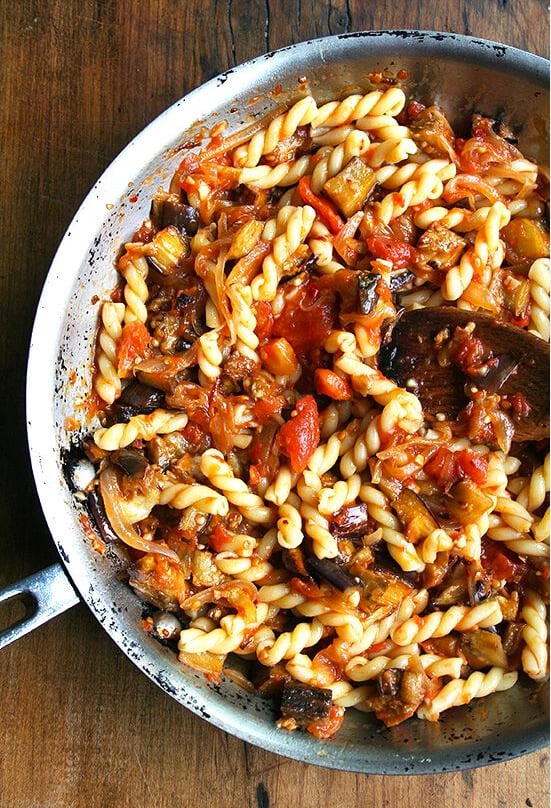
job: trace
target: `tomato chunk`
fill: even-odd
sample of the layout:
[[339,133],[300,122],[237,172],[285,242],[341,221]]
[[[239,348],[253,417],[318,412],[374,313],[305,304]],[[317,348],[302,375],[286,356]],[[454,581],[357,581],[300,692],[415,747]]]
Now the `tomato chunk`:
[[123,328],[122,333],[117,344],[117,352],[118,374],[120,378],[127,378],[131,377],[134,364],[150,355],[150,341],[151,337],[145,325],[139,321],[134,321],[126,324]]
[[308,395],[298,401],[296,405],[296,413],[280,428],[277,438],[279,449],[290,459],[293,470],[299,474],[305,469],[310,458],[319,443],[320,437],[319,416],[316,403],[312,395]]
[[273,335],[285,337],[299,356],[307,356],[314,350],[321,347],[333,329],[336,315],[335,295],[326,289],[319,290],[314,281],[309,281],[296,289],[286,302],[281,312],[274,322]]
[[332,704],[327,718],[316,720],[307,725],[307,731],[314,737],[321,740],[332,737],[340,728],[343,721],[345,712],[344,708],[336,704]]
[[499,543],[484,537],[482,541],[481,558],[481,562],[484,569],[490,570],[495,578],[499,580],[520,582],[527,571],[527,565],[521,561],[513,552],[504,547]]
[[270,340],[264,345],[260,347],[259,352],[264,367],[275,376],[290,376],[297,372],[298,364],[296,354],[288,340],[284,337],[280,337],[275,339]]
[[486,482],[488,464],[487,459],[471,449],[465,449],[458,452],[453,452],[445,447],[440,447],[424,466],[425,473],[435,481],[437,485],[447,490],[458,481],[468,477],[479,486]]
[[255,331],[260,343],[262,343],[269,339],[272,333],[274,323],[274,319],[270,303],[263,301],[256,301],[253,306],[253,309],[256,317],[257,323]]
[[459,468],[463,475],[471,478],[477,485],[481,485],[485,483],[487,478],[488,462],[485,456],[480,455],[472,449],[465,449],[457,453],[457,461]]
[[321,395],[325,395],[332,399],[341,401],[353,399],[353,391],[350,382],[335,372],[329,369],[317,368],[314,373],[314,383],[316,391]]
[[416,262],[417,258],[417,250],[411,244],[394,239],[390,237],[382,236],[373,236],[366,240],[367,246],[372,255],[376,257],[391,261],[395,268],[401,268]]

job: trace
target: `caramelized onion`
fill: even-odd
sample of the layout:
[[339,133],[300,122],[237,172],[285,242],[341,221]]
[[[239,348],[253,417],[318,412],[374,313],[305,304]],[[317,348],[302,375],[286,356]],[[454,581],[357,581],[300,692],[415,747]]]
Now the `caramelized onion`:
[[496,441],[500,449],[507,455],[510,450],[512,441],[515,434],[515,426],[513,421],[507,413],[500,409],[496,409],[489,414]]
[[354,264],[357,257],[357,249],[354,245],[354,236],[364,215],[363,211],[359,211],[351,217],[339,231],[334,242],[334,247],[337,253],[345,260],[347,264]]
[[467,198],[471,198],[476,194],[480,194],[493,203],[502,199],[501,195],[490,185],[478,176],[467,174],[459,174],[447,182],[444,190],[443,197],[446,203],[451,204],[461,199]]
[[192,366],[197,364],[197,359],[198,343],[196,341],[191,347],[182,354],[170,356],[166,355],[155,357],[142,361],[135,367],[139,380],[144,384],[167,392],[171,392],[175,378],[178,374]]
[[123,519],[120,504],[122,496],[118,482],[117,473],[113,466],[108,465],[101,473],[99,478],[100,490],[107,517],[112,528],[120,540],[129,546],[143,552],[164,555],[175,561],[179,560],[178,555],[164,544],[147,540],[140,536],[134,528]]

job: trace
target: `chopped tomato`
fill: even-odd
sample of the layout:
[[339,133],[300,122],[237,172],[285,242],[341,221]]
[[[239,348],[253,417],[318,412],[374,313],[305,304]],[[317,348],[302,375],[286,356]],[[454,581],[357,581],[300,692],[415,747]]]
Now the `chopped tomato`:
[[476,174],[487,170],[491,165],[502,164],[508,164],[522,156],[517,148],[498,135],[493,130],[493,120],[477,115],[473,117],[472,138],[465,140],[459,153],[460,159],[459,165],[462,172]]
[[339,310],[341,314],[351,312],[357,312],[358,308],[358,272],[344,268],[334,273],[322,276],[315,279],[315,288],[321,292],[331,292],[340,297],[340,305]]
[[424,467],[425,473],[440,487],[444,489],[450,488],[456,480],[456,469],[454,453],[445,447],[439,447],[437,450],[427,462]]
[[453,360],[464,373],[470,374],[482,363],[485,351],[481,340],[471,335],[463,334],[453,346],[452,355]]
[[315,349],[321,347],[333,329],[336,315],[335,298],[333,292],[318,289],[315,281],[309,281],[292,291],[281,312],[274,322],[273,333],[277,336],[284,336],[289,342],[299,356],[307,356]]
[[531,407],[525,396],[521,393],[514,393],[507,397],[515,417],[520,418],[525,418],[531,413]]
[[526,315],[520,315],[518,316],[511,316],[510,321],[511,324],[519,328],[525,328],[529,326],[530,318]]
[[278,445],[281,451],[290,459],[293,470],[298,473],[304,471],[311,456],[319,443],[320,437],[319,416],[316,403],[312,395],[308,395],[298,401],[296,405],[296,413],[280,428],[277,438]]
[[411,244],[388,237],[384,236],[373,236],[366,239],[367,246],[372,255],[376,257],[391,261],[395,268],[401,268],[416,262],[417,258],[417,250]]
[[203,431],[197,424],[190,421],[181,432],[183,436],[193,450],[198,450],[204,441],[205,435]]
[[321,395],[325,395],[332,399],[341,401],[352,399],[353,393],[351,385],[349,381],[335,372],[329,369],[317,368],[314,374],[314,382],[316,391]]
[[259,399],[256,400],[253,409],[254,415],[260,425],[264,425],[270,420],[279,415],[286,404],[286,399],[282,394]]
[[300,179],[298,186],[298,191],[304,203],[310,205],[316,212],[321,220],[335,236],[344,225],[344,220],[342,219],[333,203],[327,199],[323,198],[312,191],[309,178],[305,176]]
[[271,373],[276,376],[291,376],[295,374],[298,368],[298,361],[294,349],[285,337],[280,337],[267,341],[259,350],[260,357],[265,368]]
[[481,562],[484,569],[490,570],[494,577],[499,580],[509,582],[513,581],[517,582],[521,581],[527,571],[527,565],[519,560],[518,556],[500,543],[496,542],[484,537],[482,541],[481,558]]
[[226,551],[233,544],[234,536],[219,522],[211,532],[209,538],[209,543],[212,549],[217,553]]
[[263,301],[258,301],[254,303],[253,308],[257,323],[255,330],[257,336],[261,343],[269,339],[272,333],[274,323],[274,319],[270,303]]
[[426,109],[426,106],[420,102],[416,100],[411,100],[408,104],[406,110],[407,114],[410,119],[418,116],[422,112]]
[[254,488],[261,482],[262,478],[261,468],[255,464],[249,466],[249,485]]
[[458,481],[468,477],[479,486],[486,481],[488,464],[487,459],[470,449],[465,449],[458,452],[453,452],[445,447],[440,447],[424,466],[425,473],[434,480],[437,485],[447,491]]
[[314,721],[307,725],[307,732],[317,739],[324,739],[332,737],[339,729],[343,721],[344,717],[345,709],[337,704],[332,704],[330,710],[329,715],[325,718]]
[[150,341],[151,337],[147,329],[144,324],[137,320],[126,324],[123,328],[121,336],[118,341],[117,348],[118,375],[122,378],[127,378],[131,377],[134,364],[150,355]]
[[457,453],[456,461],[460,471],[463,475],[471,478],[477,485],[481,485],[486,482],[488,466],[487,458],[470,449],[465,449]]

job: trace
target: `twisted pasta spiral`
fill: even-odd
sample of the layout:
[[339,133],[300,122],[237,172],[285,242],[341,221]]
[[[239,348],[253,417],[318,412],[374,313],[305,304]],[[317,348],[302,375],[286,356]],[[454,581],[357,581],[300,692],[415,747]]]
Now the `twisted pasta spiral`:
[[122,332],[121,324],[125,313],[125,306],[121,303],[108,302],[103,302],[101,315],[102,323],[98,337],[99,352],[96,359],[98,371],[94,380],[94,386],[98,394],[105,403],[110,404],[121,394],[121,383],[116,366],[116,346]]
[[206,476],[213,486],[223,491],[230,503],[234,504],[249,521],[260,524],[269,524],[273,522],[273,515],[271,509],[264,505],[262,498],[252,492],[243,480],[235,477],[232,470],[220,452],[214,449],[209,449],[203,453],[200,464],[201,472]]
[[159,409],[147,415],[138,415],[131,417],[127,423],[118,423],[108,428],[99,428],[94,434],[94,441],[99,448],[110,451],[126,447],[138,439],[149,441],[157,434],[166,434],[183,429],[187,425],[188,417],[186,413],[177,413]]

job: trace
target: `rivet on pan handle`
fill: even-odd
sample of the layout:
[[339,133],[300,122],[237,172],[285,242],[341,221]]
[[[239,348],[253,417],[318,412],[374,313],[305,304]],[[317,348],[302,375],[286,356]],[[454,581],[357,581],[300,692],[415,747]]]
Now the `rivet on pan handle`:
[[61,564],[55,564],[16,583],[0,589],[0,605],[13,600],[19,600],[26,606],[26,615],[4,630],[0,631],[0,649],[23,636],[78,603],[79,599]]

